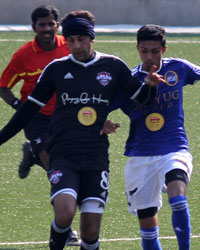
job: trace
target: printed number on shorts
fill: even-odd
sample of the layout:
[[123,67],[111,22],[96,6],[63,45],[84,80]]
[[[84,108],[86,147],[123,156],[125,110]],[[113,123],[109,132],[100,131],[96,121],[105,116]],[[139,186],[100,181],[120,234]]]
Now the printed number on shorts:
[[101,187],[105,190],[108,190],[109,188],[109,175],[107,171],[103,171],[101,174],[102,179],[100,183]]

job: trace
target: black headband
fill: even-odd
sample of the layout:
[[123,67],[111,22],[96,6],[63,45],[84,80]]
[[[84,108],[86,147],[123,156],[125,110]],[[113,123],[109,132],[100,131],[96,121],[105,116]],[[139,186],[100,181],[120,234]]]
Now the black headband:
[[69,19],[64,21],[62,24],[62,33],[64,37],[68,37],[74,35],[85,35],[90,36],[93,40],[95,37],[94,24],[92,23],[88,20],[84,18],[72,18],[74,19]]

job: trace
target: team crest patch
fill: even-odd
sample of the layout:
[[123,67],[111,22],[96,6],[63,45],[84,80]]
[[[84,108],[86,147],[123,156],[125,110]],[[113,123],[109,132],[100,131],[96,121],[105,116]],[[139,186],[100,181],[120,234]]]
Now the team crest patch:
[[111,77],[110,73],[105,72],[101,72],[99,73],[98,73],[96,78],[100,83],[100,84],[104,86],[108,85],[111,80],[112,80],[112,75]]
[[166,79],[167,85],[171,86],[175,86],[177,84],[178,80],[178,74],[177,76],[176,72],[172,71],[169,71],[165,73],[164,77],[165,81]]
[[61,171],[55,171],[50,175],[49,179],[51,183],[56,184],[60,181],[60,179],[63,174]]

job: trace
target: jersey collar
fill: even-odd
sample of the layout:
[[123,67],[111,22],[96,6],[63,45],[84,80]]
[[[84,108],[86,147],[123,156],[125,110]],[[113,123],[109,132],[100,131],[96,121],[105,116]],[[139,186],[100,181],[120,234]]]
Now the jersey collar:
[[[35,53],[44,52],[44,50],[40,48],[37,42],[36,36],[32,43],[32,47]],[[55,35],[57,46],[58,47],[62,46],[64,43],[64,39],[63,41],[57,37],[59,36],[57,35]]]
[[[148,72],[144,70],[142,70],[142,66],[143,64],[142,62],[139,66],[139,70],[138,71],[142,73],[148,74],[150,72]],[[161,70],[162,66],[162,59],[160,62],[160,66],[158,70],[155,71],[155,73],[157,73]]]
[[70,59],[75,63],[80,65],[84,67],[87,67],[93,64],[97,61],[98,61],[100,57],[100,53],[96,51],[95,52],[95,57],[90,61],[86,63],[78,61],[79,60],[76,60],[72,54],[69,55]]

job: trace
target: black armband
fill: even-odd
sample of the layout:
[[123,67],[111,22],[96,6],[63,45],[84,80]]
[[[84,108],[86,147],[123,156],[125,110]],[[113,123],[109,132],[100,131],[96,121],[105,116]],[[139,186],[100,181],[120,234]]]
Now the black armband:
[[15,110],[19,110],[18,109],[22,104],[24,102],[21,101],[17,98],[15,98],[12,103],[11,105],[13,109],[14,108]]

